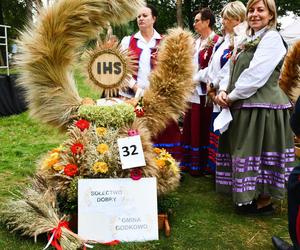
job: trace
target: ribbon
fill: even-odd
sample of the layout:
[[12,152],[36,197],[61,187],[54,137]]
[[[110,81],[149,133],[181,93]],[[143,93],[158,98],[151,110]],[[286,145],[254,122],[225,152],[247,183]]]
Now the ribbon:
[[119,244],[121,242],[118,240],[114,240],[110,242],[102,243],[103,244],[109,246],[114,246]]
[[48,243],[44,249],[43,250],[47,249],[47,248],[51,245],[57,249],[58,250],[63,250],[60,244],[59,245],[59,240],[61,237],[62,231],[62,227],[69,229],[69,226],[67,221],[60,221],[57,227],[52,229],[49,233],[48,236]]

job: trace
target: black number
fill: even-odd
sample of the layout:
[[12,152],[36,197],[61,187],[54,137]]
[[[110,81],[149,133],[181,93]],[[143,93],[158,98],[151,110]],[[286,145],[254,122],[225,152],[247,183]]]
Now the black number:
[[[130,147],[125,146],[123,148],[122,146],[123,153],[123,157],[126,157],[130,155],[129,148]],[[133,149],[131,153],[131,155],[138,155],[138,152],[136,152],[137,148],[136,145],[131,145],[130,148]]]
[[131,154],[132,155],[138,155],[138,152],[136,152],[137,147],[135,146],[137,145],[132,145],[129,147],[134,149],[133,150]]
[[124,156],[125,157],[126,157],[130,155],[130,152],[127,150],[130,149],[126,146],[124,146],[123,148],[122,146],[123,153],[126,153],[122,155]]

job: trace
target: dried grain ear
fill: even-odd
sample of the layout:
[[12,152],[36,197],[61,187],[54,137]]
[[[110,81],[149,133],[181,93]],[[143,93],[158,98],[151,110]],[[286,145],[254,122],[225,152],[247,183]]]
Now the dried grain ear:
[[113,0],[109,1],[103,0],[60,0],[47,9],[37,11],[40,13],[35,23],[28,26],[21,36],[18,42],[20,50],[20,53],[17,58],[17,66],[20,73],[19,84],[25,88],[27,100],[31,116],[38,119],[43,123],[47,123],[60,128],[65,128],[76,112],[81,103],[81,98],[79,95],[73,75],[72,67],[76,62],[81,54],[80,49],[86,41],[96,38],[100,31],[108,25],[108,22],[115,25],[125,23],[136,17],[138,9],[146,3],[142,0],[121,1]]
[[150,84],[149,88],[145,91],[143,100],[145,112],[143,117],[139,118],[143,123],[151,132],[152,136],[155,136],[165,128],[172,119],[177,120],[180,115],[185,111],[188,98],[192,92],[194,87],[194,84],[192,80],[193,70],[193,64],[192,60],[194,49],[193,45],[194,41],[192,34],[188,31],[179,28],[175,28],[168,31],[161,44],[158,51],[158,58],[156,67],[151,73],[149,78]]
[[288,95],[291,100],[295,103],[300,94],[300,41],[298,41],[290,48],[285,58],[279,83],[284,92]]

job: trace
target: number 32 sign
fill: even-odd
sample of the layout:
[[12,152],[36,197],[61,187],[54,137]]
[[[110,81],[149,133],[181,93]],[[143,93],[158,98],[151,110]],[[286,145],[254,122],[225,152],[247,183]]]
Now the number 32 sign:
[[127,169],[131,168],[144,166],[146,165],[142,146],[141,140],[139,135],[135,135],[137,136],[134,136],[123,138],[118,139],[118,144],[120,156],[120,158],[122,165],[122,169]]

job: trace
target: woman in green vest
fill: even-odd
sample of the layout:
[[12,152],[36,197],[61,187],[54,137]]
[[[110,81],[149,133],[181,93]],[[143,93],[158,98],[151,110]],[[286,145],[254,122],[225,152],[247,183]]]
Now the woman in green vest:
[[248,37],[235,52],[231,59],[230,79],[228,84],[227,91],[222,91],[218,94],[217,101],[222,108],[229,108],[233,119],[230,124],[228,130],[220,136],[219,153],[217,157],[216,186],[218,192],[229,192],[233,194],[233,199],[237,213],[250,214],[272,214],[274,209],[270,198],[283,199],[285,192],[285,184],[291,169],[290,165],[294,160],[293,136],[289,126],[289,110],[291,104],[288,98],[280,88],[278,83],[282,62],[286,51],[286,47],[281,37],[275,28],[277,19],[276,6],[274,0],[249,0],[247,4]]

